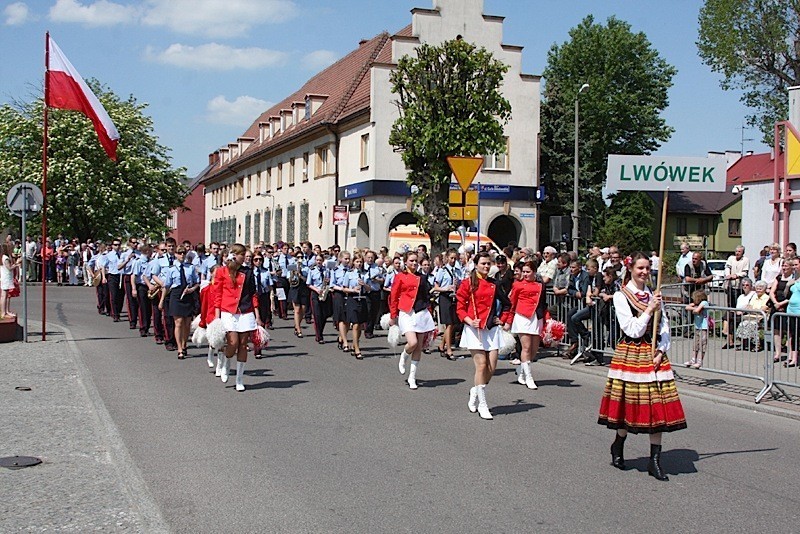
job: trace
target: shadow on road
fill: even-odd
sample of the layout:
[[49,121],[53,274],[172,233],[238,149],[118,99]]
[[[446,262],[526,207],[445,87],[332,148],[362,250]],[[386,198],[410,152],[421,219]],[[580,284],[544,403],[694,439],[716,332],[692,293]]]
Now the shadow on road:
[[493,415],[506,415],[526,412],[535,409],[544,407],[544,405],[533,403],[528,403],[519,398],[514,404],[502,406],[494,406],[490,409]]
[[443,386],[453,386],[465,382],[465,379],[455,378],[448,378],[450,379],[445,379],[423,380],[417,379],[418,384],[423,387],[429,388],[433,388]]
[[267,381],[255,384],[246,385],[246,390],[253,390],[269,388],[273,388],[282,389],[291,388],[298,385],[308,383],[308,381],[304,380],[290,380],[286,381]]
[[536,380],[536,384],[541,387],[542,386],[553,386],[571,388],[575,388],[582,387],[581,384],[574,383],[574,381],[570,379],[554,379],[552,380]]

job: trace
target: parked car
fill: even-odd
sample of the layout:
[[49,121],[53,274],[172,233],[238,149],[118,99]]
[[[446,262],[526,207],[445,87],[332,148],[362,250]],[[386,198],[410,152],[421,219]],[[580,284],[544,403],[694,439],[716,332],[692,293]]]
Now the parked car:
[[707,260],[707,264],[712,274],[713,278],[709,285],[712,290],[722,290],[723,288],[725,273],[725,267],[726,261],[719,259],[711,259]]

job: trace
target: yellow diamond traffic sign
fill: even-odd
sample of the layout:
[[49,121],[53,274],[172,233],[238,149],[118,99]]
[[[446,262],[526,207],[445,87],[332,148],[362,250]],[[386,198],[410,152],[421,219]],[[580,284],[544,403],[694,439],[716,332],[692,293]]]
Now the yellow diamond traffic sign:
[[484,161],[483,157],[474,157],[448,156],[446,159],[462,190],[467,192],[474,179],[481,167]]

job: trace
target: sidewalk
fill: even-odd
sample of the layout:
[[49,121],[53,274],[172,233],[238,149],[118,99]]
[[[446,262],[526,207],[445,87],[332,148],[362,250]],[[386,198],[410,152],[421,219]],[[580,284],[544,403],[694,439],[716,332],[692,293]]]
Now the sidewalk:
[[[67,331],[51,327],[46,342],[41,342],[41,323],[29,321],[29,343],[14,342],[0,345],[0,365],[6,371],[0,375],[0,389],[3,393],[3,424],[0,430],[0,456],[34,456],[43,459],[41,465],[19,470],[0,469],[0,531],[129,532],[166,532],[167,528],[138,471],[132,463],[113,423],[97,393],[82,359]],[[15,387],[30,387],[32,391],[18,391]]]

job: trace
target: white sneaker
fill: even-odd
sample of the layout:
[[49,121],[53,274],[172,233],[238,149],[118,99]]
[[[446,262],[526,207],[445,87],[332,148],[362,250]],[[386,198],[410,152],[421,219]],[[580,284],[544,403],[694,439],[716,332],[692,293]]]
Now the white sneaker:
[[227,383],[229,376],[229,369],[230,361],[231,359],[226,357],[223,363],[223,365],[221,373],[221,380],[223,383]]
[[398,367],[398,369],[401,374],[405,374],[406,370],[406,359],[409,355],[403,350],[400,355]]
[[532,376],[528,376],[527,378],[526,376],[525,382],[524,382],[528,389],[534,390],[538,389],[538,387],[535,382]]
[[696,364],[696,362],[695,358],[693,358],[688,361],[684,362],[684,366],[687,367],[691,367]]
[[477,387],[473,386],[470,390],[468,406],[469,412],[473,413],[477,412],[478,408],[478,398]]
[[411,390],[415,390],[418,389],[418,386],[414,377],[409,377],[407,381],[408,385]]

